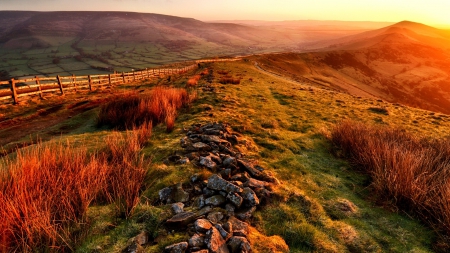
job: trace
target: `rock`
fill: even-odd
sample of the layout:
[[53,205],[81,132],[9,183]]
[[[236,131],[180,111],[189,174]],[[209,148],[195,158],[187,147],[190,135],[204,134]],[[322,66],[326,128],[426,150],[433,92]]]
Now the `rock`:
[[193,189],[195,195],[199,195],[203,193],[202,189],[200,185],[195,185],[194,184]]
[[204,187],[202,191],[205,197],[209,197],[213,196],[217,194],[217,191],[211,189],[207,187]]
[[220,143],[227,142],[227,141],[220,139],[221,138],[215,135],[202,135],[201,137],[202,141],[207,143],[211,142],[216,143]]
[[183,212],[184,204],[180,202],[172,204],[172,206],[171,206],[173,211],[174,211],[175,214],[178,214]]
[[229,193],[227,196],[227,200],[231,202],[234,206],[239,207],[240,207],[243,201],[243,198],[236,193]]
[[222,237],[223,238],[226,240],[228,240],[228,239],[231,234],[224,229],[220,224],[214,224],[214,227],[218,230]]
[[228,157],[224,158],[222,164],[226,167],[230,166],[232,164],[236,164],[236,158],[235,158],[231,156],[226,156]]
[[223,131],[211,128],[206,129],[204,130],[204,134],[211,135],[221,136],[223,133]]
[[196,213],[197,217],[205,215],[209,213],[213,210],[210,206],[205,206],[207,207],[204,207]]
[[209,157],[210,156],[212,160],[213,161],[217,164],[222,164],[222,159],[218,156],[214,154],[210,153]]
[[205,243],[204,244],[205,237],[198,234],[194,234],[188,241],[189,247],[203,247]]
[[203,234],[207,232],[212,226],[212,225],[209,220],[203,219],[199,219],[194,222],[194,227],[196,231],[197,232]]
[[238,181],[245,183],[247,181],[251,178],[247,172],[242,172],[244,173],[240,173],[235,175],[231,177],[231,180]]
[[229,253],[229,251],[226,242],[218,230],[214,227],[213,227],[206,233],[205,242],[207,246],[207,248],[211,251],[209,252],[220,253]]
[[253,213],[256,209],[256,206],[252,206],[254,207],[249,207],[245,209],[241,210],[235,214],[236,217],[243,220],[249,220],[251,217]]
[[209,156],[205,156],[207,157],[200,157],[200,165],[201,165],[211,170],[215,169],[217,165],[213,160],[212,162],[212,158]]
[[210,252],[206,249],[204,249],[203,250],[195,251],[190,252],[192,253],[208,253]]
[[[247,223],[240,220],[232,216],[232,217],[229,218],[228,221],[231,225],[231,227],[234,236],[240,236],[247,237],[249,230],[249,226]],[[223,228],[226,229],[226,227]]]
[[133,241],[138,244],[140,245],[144,245],[148,243],[149,237],[148,233],[146,231],[142,231],[141,233],[134,237]]
[[172,200],[176,202],[188,202],[189,200],[189,193],[185,192],[182,187],[182,183],[178,183],[176,186],[175,191],[172,192]]
[[220,212],[212,212],[207,215],[207,218],[210,222],[214,224],[219,222],[220,221],[224,218],[224,215]]
[[258,170],[256,169],[249,163],[240,159],[237,159],[238,166],[243,170],[247,171],[252,177],[260,178],[262,173]]
[[253,178],[249,178],[249,180],[247,180],[244,184],[244,186],[254,188],[263,188],[268,185],[268,183],[263,181],[258,180]]
[[247,187],[246,186],[243,190],[243,192],[239,194],[242,196],[245,205],[248,206],[255,206],[259,204],[259,200],[256,194],[251,188]]
[[243,188],[244,185],[245,184],[240,181],[231,181],[229,182],[241,188]]
[[228,141],[235,145],[239,143],[238,137],[235,135],[227,135],[226,138]]
[[222,225],[223,229],[227,232],[232,234],[233,233],[232,224],[230,221],[227,221],[226,223]]
[[196,150],[201,151],[210,151],[211,149],[211,147],[209,145],[202,142],[197,142],[193,144],[192,143],[192,147]]
[[228,169],[221,170],[219,174],[220,174],[222,178],[227,179],[229,179],[231,176],[231,169],[228,168]]
[[224,153],[228,154],[232,156],[236,156],[236,152],[233,151],[227,147],[223,145],[219,144],[218,146],[220,151],[222,151]]
[[178,163],[183,164],[189,164],[190,162],[189,158],[185,157],[183,157],[179,159],[178,162]]
[[243,191],[243,189],[235,185],[234,185],[223,179],[216,174],[213,174],[208,180],[208,182],[207,187],[211,189],[224,191],[227,192],[237,192],[239,193]]
[[232,204],[228,203],[225,206],[225,210],[227,211],[227,215],[230,216],[234,216],[235,208],[236,207]]
[[184,253],[188,247],[188,243],[186,242],[181,242],[179,243],[170,245],[166,247],[164,251],[168,253]]
[[229,239],[227,244],[229,248],[231,253],[247,253],[251,252],[251,248],[250,244],[246,238],[245,237],[235,236],[234,236]]
[[178,162],[182,157],[179,155],[172,155],[167,158],[170,162]]
[[215,195],[211,197],[210,197],[205,200],[205,205],[219,206],[225,203],[226,201],[225,197],[224,197],[221,195]]
[[190,139],[188,139],[190,138],[186,136],[180,139],[180,144],[182,148],[186,148],[192,145],[192,143]]
[[161,189],[158,194],[159,194],[160,201],[164,203],[166,203],[169,199],[171,195],[172,191],[172,187],[167,187],[162,189]]
[[122,249],[122,253],[144,253],[145,251],[143,247],[137,243],[135,242],[132,243],[132,244],[128,246],[123,250]]
[[204,207],[205,203],[205,199],[203,195],[199,195],[201,196],[196,197],[193,202],[192,205],[192,207],[199,209],[203,207]]
[[184,226],[194,221],[197,216],[195,213],[189,212],[183,212],[173,216],[173,217],[166,221],[167,226],[168,225],[175,226]]

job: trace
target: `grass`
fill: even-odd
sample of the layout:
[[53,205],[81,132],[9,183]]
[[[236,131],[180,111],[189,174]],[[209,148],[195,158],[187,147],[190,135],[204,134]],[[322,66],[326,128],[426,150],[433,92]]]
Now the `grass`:
[[[344,121],[332,129],[330,139],[343,155],[357,168],[370,174],[372,181],[371,187],[378,197],[393,204],[401,209],[414,214],[442,233],[443,236],[450,235],[450,196],[448,191],[450,179],[450,139],[428,139],[420,138],[399,128],[385,127],[375,127],[351,121]],[[450,249],[450,245],[445,245],[446,249]]]
[[139,199],[139,195],[146,171],[144,167],[145,162],[140,154],[141,148],[151,133],[151,125],[147,124],[140,128],[130,132],[126,132],[125,136],[116,132],[107,137],[105,141],[106,145],[102,150],[92,154],[88,152],[86,147],[74,147],[70,143],[56,142],[47,144],[39,143],[31,147],[19,150],[15,159],[7,159],[0,171],[0,213],[1,217],[0,226],[2,233],[0,248],[2,252],[11,251],[27,252],[38,250],[64,251],[73,249],[74,245],[82,234],[87,210],[94,201],[107,201],[115,204],[118,212],[126,217],[130,216]]
[[151,122],[155,125],[162,122],[166,123],[167,131],[172,131],[174,126],[177,110],[190,104],[195,97],[195,94],[190,94],[184,89],[158,87],[153,89],[150,95],[140,96],[136,93],[126,93],[118,95],[115,99],[101,107],[98,118],[98,125],[107,125],[121,129],[126,129],[141,125],[146,122]]

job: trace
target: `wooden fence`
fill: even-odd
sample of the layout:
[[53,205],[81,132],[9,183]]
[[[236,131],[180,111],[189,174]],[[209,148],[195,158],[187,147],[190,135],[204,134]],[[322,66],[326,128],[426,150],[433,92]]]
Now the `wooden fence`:
[[19,98],[32,95],[38,95],[42,98],[44,93],[51,92],[58,92],[63,95],[65,91],[73,90],[86,89],[92,90],[96,87],[118,85],[132,82],[182,73],[197,68],[198,63],[224,61],[235,61],[241,59],[235,58],[229,58],[225,59],[215,59],[199,60],[195,61],[195,64],[180,68],[172,68],[148,69],[130,72],[126,72],[110,74],[77,76],[73,75],[71,76],[37,77],[24,79],[17,79],[13,78],[8,81],[0,81],[0,101],[9,100],[16,105],[19,101]]

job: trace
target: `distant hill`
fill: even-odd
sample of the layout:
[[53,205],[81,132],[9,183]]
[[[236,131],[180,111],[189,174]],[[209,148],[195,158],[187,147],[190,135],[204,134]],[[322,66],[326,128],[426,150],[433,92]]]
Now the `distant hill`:
[[273,71],[288,75],[300,81],[325,86],[350,93],[357,96],[374,97],[396,103],[400,103],[420,108],[447,113],[450,113],[450,32],[417,23],[405,21],[380,29],[344,38],[327,43],[339,43],[314,52],[299,54],[292,53],[262,56],[258,59],[265,67]]

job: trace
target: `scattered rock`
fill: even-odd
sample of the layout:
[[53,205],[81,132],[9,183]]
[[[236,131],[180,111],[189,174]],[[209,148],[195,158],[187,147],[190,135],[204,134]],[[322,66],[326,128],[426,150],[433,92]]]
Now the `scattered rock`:
[[227,240],[229,239],[230,233],[225,230],[220,224],[214,224],[214,226],[219,232],[224,239]]
[[204,234],[205,233],[212,227],[212,225],[209,220],[203,219],[199,219],[194,222],[194,227],[197,232],[200,233]]
[[210,151],[211,149],[211,147],[207,144],[201,142],[197,142],[197,143],[192,144],[192,146],[195,150],[202,151]]
[[177,161],[179,162],[177,163],[184,164],[189,164],[190,162],[189,158],[185,157],[183,157]]
[[145,252],[143,247],[137,243],[135,242],[132,243],[132,244],[128,246],[123,250],[121,251],[124,253],[143,253]]
[[227,157],[223,159],[223,164],[226,168],[227,167],[233,164],[236,164],[236,158],[235,158],[231,156],[227,156]]
[[240,211],[235,214],[236,217],[243,220],[249,220],[251,217],[253,213],[256,209],[256,206],[252,206],[254,207],[249,207]]
[[217,175],[217,174],[213,174],[208,180],[208,182],[207,187],[211,189],[224,191],[227,192],[237,192],[239,193],[243,191],[243,189],[233,184],[232,184]]
[[144,231],[142,231],[142,232],[138,234],[138,235],[134,237],[133,241],[138,244],[140,245],[144,245],[148,243],[149,237],[148,233]]
[[[232,230],[234,236],[241,236],[246,237],[249,231],[249,229],[248,224],[232,216],[232,217],[229,218],[228,223],[231,224],[230,229],[231,230]],[[227,229],[227,227],[224,227],[224,229]]]
[[211,227],[211,228],[206,234],[205,242],[210,252],[219,253],[229,253],[229,252],[225,239],[222,237],[220,233],[215,227]]
[[220,212],[212,212],[207,215],[207,219],[214,224],[219,222],[220,221],[224,218],[224,215]]
[[178,214],[183,212],[184,204],[180,202],[172,204],[172,206],[171,206],[173,211],[174,211],[175,214]]
[[234,236],[229,239],[227,244],[229,248],[231,253],[247,253],[251,252],[251,248],[250,244],[246,238],[245,237],[235,236]]
[[229,200],[234,206],[239,207],[240,207],[243,201],[243,198],[236,193],[229,193],[227,196],[227,200]]
[[205,200],[205,205],[220,206],[226,202],[226,198],[221,195],[215,195],[211,197],[210,197]]
[[252,188],[263,188],[267,186],[268,184],[267,182],[261,181],[253,178],[249,178],[244,184],[244,186]]
[[178,226],[185,226],[190,223],[194,221],[197,215],[195,213],[191,212],[184,212],[177,214],[168,220],[166,222],[167,225]]
[[178,202],[188,202],[189,200],[189,193],[185,192],[182,187],[182,183],[178,183],[180,184],[177,184],[175,189],[176,190],[172,191],[172,196],[171,196],[173,201]]
[[188,241],[189,247],[198,247],[200,248],[204,246],[206,244],[204,243],[205,237],[198,234],[194,234]]
[[246,186],[241,194],[241,195],[246,206],[250,206],[250,207],[254,206],[259,205],[259,200],[256,194],[251,188],[247,187]]
[[165,246],[165,252],[170,253],[184,253],[188,247],[188,243],[186,242],[182,242],[180,243],[179,243],[167,246],[166,248]]
[[217,164],[213,161],[212,160],[211,156],[207,156],[205,157],[200,157],[200,165],[201,165],[211,170],[214,170],[216,168]]

